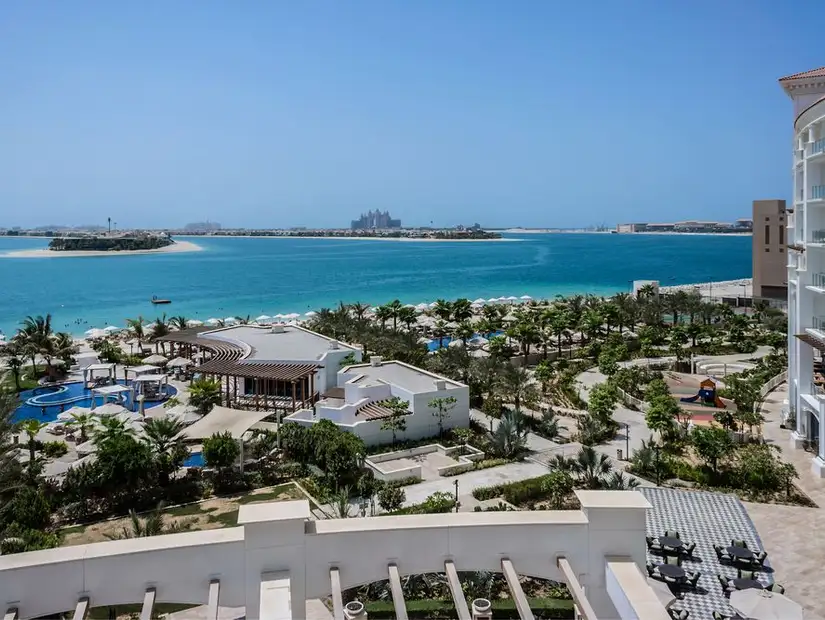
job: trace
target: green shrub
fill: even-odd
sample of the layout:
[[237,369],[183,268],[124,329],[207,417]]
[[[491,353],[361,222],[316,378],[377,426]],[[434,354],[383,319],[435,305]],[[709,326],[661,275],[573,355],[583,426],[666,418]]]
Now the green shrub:
[[42,454],[48,458],[58,458],[68,453],[68,447],[66,443],[61,441],[46,441],[42,447]]

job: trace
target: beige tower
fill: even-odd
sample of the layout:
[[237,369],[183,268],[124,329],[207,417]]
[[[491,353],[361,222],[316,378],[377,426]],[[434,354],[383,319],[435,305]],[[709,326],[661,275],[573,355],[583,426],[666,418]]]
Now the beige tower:
[[787,297],[787,272],[786,205],[785,200],[773,199],[771,200],[757,200],[753,202],[752,268],[753,272],[753,296],[783,299]]

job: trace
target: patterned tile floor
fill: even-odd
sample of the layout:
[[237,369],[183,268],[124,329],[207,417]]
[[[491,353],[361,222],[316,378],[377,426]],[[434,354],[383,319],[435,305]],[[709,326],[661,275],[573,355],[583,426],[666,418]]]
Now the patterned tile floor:
[[[671,608],[690,610],[690,620],[712,620],[712,614],[714,610],[726,615],[734,615],[722,591],[717,573],[734,579],[737,575],[736,568],[718,562],[713,545],[728,546],[733,538],[745,540],[750,550],[761,551],[763,547],[758,534],[744,506],[736,497],[712,492],[659,488],[641,488],[640,490],[654,507],[647,515],[647,535],[654,537],[662,536],[666,530],[678,530],[683,541],[696,543],[694,554],[696,561],[685,560],[683,567],[688,571],[701,573],[696,592],[686,588],[684,600],[675,602]],[[772,582],[772,574],[769,569],[758,573],[759,581],[766,585]],[[648,553],[648,561],[657,564],[663,562],[660,555]]]

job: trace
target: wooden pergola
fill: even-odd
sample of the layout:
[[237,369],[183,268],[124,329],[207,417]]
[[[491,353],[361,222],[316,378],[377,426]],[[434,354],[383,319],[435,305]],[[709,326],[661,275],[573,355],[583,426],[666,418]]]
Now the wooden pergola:
[[[194,369],[204,375],[215,377],[223,383],[226,406],[230,406],[234,403],[259,410],[264,409],[279,409],[294,412],[312,405],[317,399],[315,387],[315,376],[321,365],[316,363],[276,363],[240,362],[236,360],[215,358]],[[244,380],[245,385],[251,385],[251,389],[245,390],[243,394],[239,394],[238,383],[239,378]]]
[[165,342],[170,343],[170,354],[194,360],[196,351],[208,353],[211,360],[221,359],[228,360],[238,360],[243,354],[243,349],[235,344],[215,339],[199,338],[199,334],[210,329],[208,328],[190,328],[190,329],[175,331],[157,338],[155,342]]

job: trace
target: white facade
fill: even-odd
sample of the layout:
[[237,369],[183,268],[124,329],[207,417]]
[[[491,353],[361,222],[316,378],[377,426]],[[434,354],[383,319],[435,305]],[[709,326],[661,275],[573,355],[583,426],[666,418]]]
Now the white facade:
[[787,219],[789,371],[788,375],[789,403],[796,413],[796,425],[793,435],[794,446],[800,449],[805,442],[818,442],[818,455],[813,458],[812,469],[819,477],[825,474],[825,390],[814,384],[813,362],[825,345],[825,71],[817,70],[781,79],[780,83],[793,101],[795,115],[792,168],[793,186],[793,202]]
[[443,421],[443,430],[469,426],[469,388],[465,385],[398,361],[384,361],[373,355],[369,364],[352,365],[341,370],[337,376],[338,387],[343,390],[342,398],[330,398],[316,402],[314,409],[304,409],[284,419],[306,425],[310,425],[322,419],[329,419],[345,430],[355,433],[369,445],[388,443],[393,439],[391,431],[381,429],[383,419],[370,417],[365,410],[370,405],[377,405],[395,396],[408,403],[411,414],[405,417],[406,430],[397,433],[396,439],[400,441],[433,437],[439,434],[438,418],[434,414],[435,409],[429,405],[434,399],[452,397],[456,399],[455,405]]
[[[588,620],[667,620],[668,616],[643,576],[646,557],[645,512],[651,506],[641,494],[631,491],[577,491],[581,510],[469,513],[399,516],[311,521],[308,501],[241,505],[238,527],[82,545],[0,557],[0,599],[7,617],[26,619],[78,609],[75,618],[83,618],[88,607],[133,604],[143,605],[143,617],[149,617],[154,603],[186,603],[209,606],[208,618],[216,618],[218,606],[245,607],[247,619],[297,620],[305,616],[305,600],[333,596],[335,618],[343,618],[340,591],[382,579],[431,572],[446,572],[449,579],[456,571],[475,570],[503,572],[511,585],[511,594],[517,603],[524,600],[517,574],[568,582],[581,615]],[[460,618],[469,618],[464,594],[450,585]],[[395,609],[405,609],[402,595]]]

